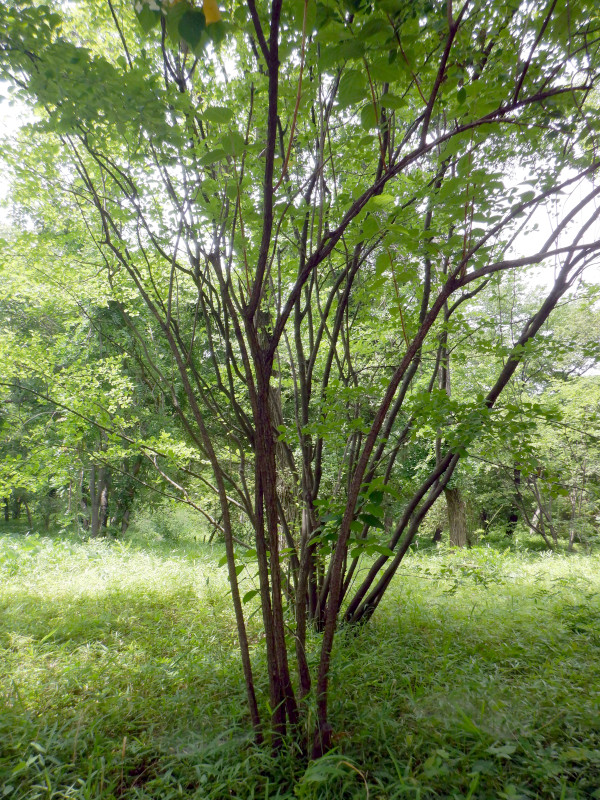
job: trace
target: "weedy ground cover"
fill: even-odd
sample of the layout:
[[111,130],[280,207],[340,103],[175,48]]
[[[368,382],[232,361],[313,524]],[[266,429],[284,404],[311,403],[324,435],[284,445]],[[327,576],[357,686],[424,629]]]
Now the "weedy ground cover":
[[[217,566],[222,550],[192,541],[83,542],[75,538],[4,533],[0,538],[0,795],[16,800],[39,798],[240,798],[368,798],[382,800],[397,798],[600,798],[600,557],[596,554],[542,554],[483,544],[463,553],[436,549],[410,553],[387,599],[369,626],[340,632],[332,672],[335,750],[319,761],[303,764],[292,747],[275,761],[251,742],[225,570]],[[258,613],[250,621],[250,635],[257,644],[261,634]],[[263,684],[261,702],[268,702]]]

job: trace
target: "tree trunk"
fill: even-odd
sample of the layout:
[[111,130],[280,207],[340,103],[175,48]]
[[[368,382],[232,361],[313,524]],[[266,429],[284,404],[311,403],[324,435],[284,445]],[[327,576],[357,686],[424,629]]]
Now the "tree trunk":
[[570,493],[571,508],[571,512],[569,524],[569,530],[568,551],[571,552],[574,550],[574,543],[576,535],[577,505],[577,489],[573,488]]
[[490,521],[489,522],[488,514],[486,509],[482,509],[480,516],[480,521],[484,536],[488,533]]
[[[298,716],[297,706],[290,676],[285,639],[285,623],[283,613],[279,553],[276,452],[273,423],[271,416],[270,390],[267,369],[259,375],[254,418],[256,429],[255,451],[256,511],[257,522],[256,545],[259,561],[259,577],[263,598],[263,622],[265,626],[273,726],[273,745],[277,750],[282,741],[280,737],[286,733],[286,718],[293,725],[297,724]],[[270,580],[266,570],[267,564],[270,569]],[[267,541],[269,552],[267,556]]]
[[110,471],[103,467],[99,469],[98,480],[98,523],[99,533],[106,534],[106,530],[108,523],[108,508],[110,481]]
[[586,478],[586,460],[583,458],[581,486],[578,488],[574,486],[570,493],[571,507],[571,513],[569,539],[568,550],[572,551],[574,546],[574,542],[576,535],[581,543],[581,537],[577,534],[576,523],[581,514],[581,509]]
[[[121,534],[124,535],[128,529],[132,509],[136,491],[136,483],[135,479],[141,467],[142,462],[142,458],[139,454],[135,459],[132,466],[126,489],[117,500],[117,505],[114,517],[116,524],[120,518]],[[127,461],[123,462],[123,471],[127,473]]]
[[467,544],[467,530],[466,507],[459,488],[444,488],[445,499],[446,497],[448,519],[450,531],[450,541],[451,545],[461,548]]
[[[553,521],[552,512],[551,497],[547,498],[549,502],[545,503],[535,476],[530,479],[530,485],[536,501],[537,505],[533,523],[534,527],[539,530],[550,548],[552,546],[548,540],[546,534],[546,526],[551,534],[554,546],[558,546],[558,535]],[[534,521],[539,518],[539,527]]]
[[26,498],[23,498],[23,503],[25,507],[27,518],[29,529],[33,526],[32,516],[31,511]]
[[[466,508],[460,489],[445,487],[444,492],[446,500],[449,528],[449,540],[451,545],[462,548],[467,544],[467,531]],[[447,330],[443,330],[440,340],[440,361],[439,384],[441,389],[446,392],[447,396],[451,397],[450,356],[448,345],[448,337]],[[438,435],[436,445],[436,464],[440,464],[442,439]],[[444,306],[444,315],[446,322],[449,317],[447,301]]]
[[96,469],[94,465],[90,466],[89,487],[90,502],[91,512],[91,516],[90,520],[91,524],[90,529],[90,535],[94,538],[98,537],[99,533],[99,496],[96,485]]
[[5,522],[9,522],[10,517],[9,510],[9,498],[5,496],[4,501],[4,518]]
[[532,519],[529,518],[526,508],[523,506],[522,511],[524,519],[532,532],[540,534],[548,547],[552,550],[552,546],[546,534],[543,514],[539,505],[538,504]]
[[43,524],[44,530],[49,531],[51,525],[52,515],[54,507],[54,499],[56,495],[56,489],[51,488],[48,492],[43,505]]
[[76,516],[77,526],[77,531],[89,529],[89,513],[86,493],[85,468],[82,467],[79,474],[78,483],[78,495],[77,504],[79,508],[79,511]]
[[519,518],[519,511],[518,506],[520,498],[521,472],[518,467],[514,467],[513,478],[515,489],[515,494],[512,507],[511,507],[508,519],[508,523],[506,535],[510,537],[513,535]]

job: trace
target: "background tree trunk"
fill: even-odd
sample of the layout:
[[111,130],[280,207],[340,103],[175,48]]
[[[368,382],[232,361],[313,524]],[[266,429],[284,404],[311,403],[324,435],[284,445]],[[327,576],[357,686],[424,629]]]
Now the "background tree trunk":
[[31,528],[33,525],[33,523],[31,511],[26,498],[23,498],[23,503],[25,507],[27,517],[28,525]]
[[518,505],[520,497],[521,473],[520,469],[518,467],[514,467],[513,476],[513,480],[515,488],[515,493],[513,503],[509,513],[507,531],[507,536],[513,536],[519,517],[519,510]]
[[98,495],[98,532],[105,534],[108,523],[108,510],[110,483],[110,471],[103,467],[98,470],[98,485],[97,489]]
[[450,543],[454,546],[461,548],[467,544],[467,530],[466,507],[459,488],[445,488],[444,490],[447,506],[447,510],[450,533]]
[[116,507],[113,518],[113,522],[118,524],[120,520],[121,534],[124,535],[128,528],[134,501],[136,492],[136,484],[135,479],[140,470],[142,462],[142,458],[139,454],[135,459],[129,474],[127,468],[127,459],[123,463],[123,473],[131,475],[128,479],[126,488],[116,500]]
[[96,469],[94,465],[90,466],[89,489],[91,512],[91,518],[90,535],[94,538],[99,535],[99,493],[97,492],[96,481]]

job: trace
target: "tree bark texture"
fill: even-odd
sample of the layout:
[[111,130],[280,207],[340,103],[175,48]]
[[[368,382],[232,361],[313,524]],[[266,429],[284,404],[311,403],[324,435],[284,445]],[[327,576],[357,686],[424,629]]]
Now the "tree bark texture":
[[447,507],[447,512],[450,532],[449,537],[450,544],[461,549],[466,546],[468,538],[466,507],[460,488],[446,488],[444,491]]

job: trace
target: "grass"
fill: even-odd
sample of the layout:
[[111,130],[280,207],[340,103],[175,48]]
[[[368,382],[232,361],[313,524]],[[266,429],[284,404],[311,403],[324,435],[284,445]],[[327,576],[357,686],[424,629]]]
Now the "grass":
[[[549,555],[482,545],[462,553],[437,550],[410,553],[387,599],[370,624],[357,631],[341,631],[334,654],[331,707],[337,748],[318,762],[303,765],[290,750],[276,760],[251,743],[225,570],[217,566],[222,551],[197,542],[80,542],[76,538],[3,533],[0,544],[0,798],[113,798],[300,799],[491,798],[600,798],[600,558],[597,554]],[[257,673],[263,677],[258,614],[250,622]],[[266,687],[260,682],[260,703],[266,705]]]

